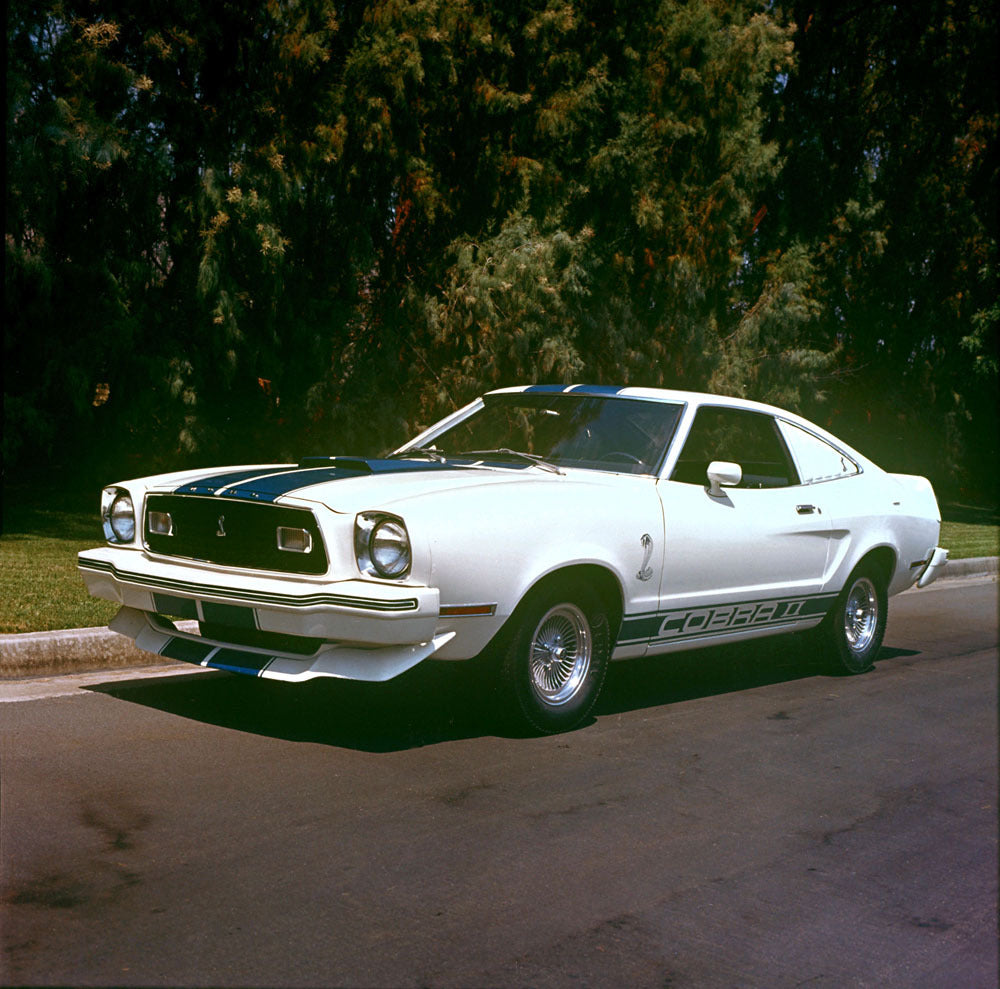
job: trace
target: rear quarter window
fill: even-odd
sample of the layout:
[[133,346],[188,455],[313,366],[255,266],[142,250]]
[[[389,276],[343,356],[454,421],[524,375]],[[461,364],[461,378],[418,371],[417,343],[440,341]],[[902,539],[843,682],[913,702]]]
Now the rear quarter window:
[[855,475],[860,472],[858,465],[850,458],[823,440],[801,428],[783,420],[779,420],[778,425],[784,439],[797,465],[801,483],[808,484]]

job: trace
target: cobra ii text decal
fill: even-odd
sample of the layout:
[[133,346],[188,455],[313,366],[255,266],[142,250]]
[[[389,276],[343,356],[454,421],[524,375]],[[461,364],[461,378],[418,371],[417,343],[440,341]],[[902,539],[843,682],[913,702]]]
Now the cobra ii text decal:
[[634,643],[647,639],[654,644],[719,635],[763,627],[775,627],[825,615],[837,595],[819,595],[817,596],[771,599],[701,608],[677,610],[626,618],[623,622],[619,645]]

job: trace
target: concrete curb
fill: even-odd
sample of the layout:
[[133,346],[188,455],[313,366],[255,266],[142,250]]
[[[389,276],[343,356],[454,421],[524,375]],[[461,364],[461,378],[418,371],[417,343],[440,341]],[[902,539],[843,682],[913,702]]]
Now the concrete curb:
[[[173,662],[137,648],[132,640],[104,627],[0,635],[0,680],[47,676],[96,670],[107,670],[156,666],[175,666],[183,669],[186,664]],[[998,556],[949,561],[939,579],[994,575],[998,573]]]
[[968,576],[983,576],[997,574],[999,557],[986,557],[952,560],[948,561],[943,572],[938,579]]
[[137,648],[132,640],[105,627],[0,635],[0,680],[56,675],[94,670],[107,670],[142,667],[172,663],[156,655]]

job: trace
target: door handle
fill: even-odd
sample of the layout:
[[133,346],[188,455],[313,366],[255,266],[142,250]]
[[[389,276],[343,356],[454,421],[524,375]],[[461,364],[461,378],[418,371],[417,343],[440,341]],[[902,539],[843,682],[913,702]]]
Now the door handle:
[[821,514],[821,509],[813,505],[807,504],[801,504],[796,506],[796,510],[799,515],[806,515],[815,513],[817,514]]

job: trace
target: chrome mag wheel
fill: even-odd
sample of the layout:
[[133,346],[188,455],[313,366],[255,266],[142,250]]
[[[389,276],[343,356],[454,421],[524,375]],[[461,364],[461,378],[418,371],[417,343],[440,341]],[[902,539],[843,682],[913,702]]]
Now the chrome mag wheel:
[[549,609],[538,622],[531,639],[529,667],[531,688],[542,703],[555,707],[565,704],[575,696],[585,681],[591,665],[593,646],[590,625],[584,612],[573,603],[561,603]]
[[879,599],[873,582],[867,577],[860,577],[852,585],[847,596],[843,613],[843,623],[845,641],[849,650],[857,655],[863,655],[869,650],[876,635],[879,623]]
[[529,596],[514,614],[500,654],[500,692],[517,727],[545,733],[568,731],[580,725],[590,713],[603,685],[611,650],[612,635],[606,606],[592,590],[577,584],[553,584]]
[[881,647],[885,632],[888,608],[887,595],[887,582],[878,568],[864,561],[852,573],[845,584],[834,607],[816,632],[822,648],[841,671],[853,674],[862,673],[871,669]]

